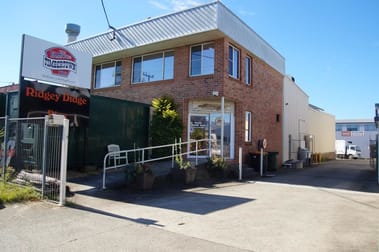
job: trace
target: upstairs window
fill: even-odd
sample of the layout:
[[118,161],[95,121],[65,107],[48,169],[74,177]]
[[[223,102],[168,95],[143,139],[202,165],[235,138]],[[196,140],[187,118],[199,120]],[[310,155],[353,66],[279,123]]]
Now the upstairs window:
[[364,131],[376,131],[376,128],[375,123],[367,123],[369,124],[364,124]]
[[174,54],[173,50],[168,52],[163,52],[157,53],[136,57],[133,60],[133,66],[132,83],[134,84],[139,83],[159,81],[164,80],[173,79],[174,75]]
[[212,43],[209,43],[200,45],[192,46],[191,49],[191,53],[190,74],[191,76],[204,75],[213,74],[214,72],[214,44]]
[[251,85],[251,71],[252,61],[251,57],[247,56],[245,59],[245,82],[247,85]]
[[111,62],[98,65],[95,68],[95,88],[104,88],[108,87],[117,86],[121,84],[121,61],[114,61],[116,62]]
[[354,124],[347,124],[346,126],[346,130],[349,131],[358,131],[358,126],[360,125]]
[[239,79],[240,67],[240,51],[236,48],[232,46],[229,46],[228,65],[228,70],[229,76],[230,76],[236,79]]

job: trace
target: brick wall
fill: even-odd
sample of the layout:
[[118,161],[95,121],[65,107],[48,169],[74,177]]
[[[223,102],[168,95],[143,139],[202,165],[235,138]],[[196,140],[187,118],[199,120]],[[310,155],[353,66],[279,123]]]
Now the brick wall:
[[[131,84],[132,57],[122,58],[122,84],[118,87],[91,90],[94,94],[150,104],[152,99],[164,95],[169,95],[174,98],[180,109],[183,116],[183,121],[185,126],[184,139],[187,139],[187,126],[188,102],[192,99],[215,99],[220,100],[221,95],[225,97],[225,101],[231,101],[235,103],[235,157],[238,162],[238,148],[243,147],[245,162],[247,162],[248,153],[257,151],[257,140],[265,137],[268,141],[268,151],[276,151],[281,152],[282,140],[282,119],[283,76],[261,60],[241,47],[236,42],[232,45],[241,50],[241,64],[240,81],[228,76],[228,47],[231,42],[226,37],[215,41],[215,71],[213,75],[194,77],[189,77],[189,60],[190,46],[186,46],[174,48],[175,59],[174,80],[169,80],[138,84]],[[252,111],[252,120],[253,130],[251,143],[244,143],[244,127],[245,111]],[[247,54],[253,59],[252,84],[249,86],[244,83],[245,69],[244,59]],[[220,97],[212,97],[212,91],[218,91]],[[279,113],[280,121],[276,121]]]

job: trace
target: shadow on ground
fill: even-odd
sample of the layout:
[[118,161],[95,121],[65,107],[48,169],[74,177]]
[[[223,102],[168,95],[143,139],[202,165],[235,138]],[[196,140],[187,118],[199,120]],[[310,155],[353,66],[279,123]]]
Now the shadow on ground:
[[[102,178],[101,174],[71,179],[68,182],[87,186],[82,190],[73,190],[73,194],[83,195],[92,197],[126,203],[146,206],[166,209],[185,212],[194,214],[203,215],[253,201],[255,199],[212,194],[206,193],[209,189],[230,186],[239,186],[242,184],[237,182],[221,183],[219,182],[227,182],[224,180],[213,180],[208,183],[199,183],[189,186],[179,183],[173,183],[169,181],[161,181],[151,190],[143,191],[130,188],[124,185],[122,172],[110,172],[107,176],[107,190],[102,190]],[[95,208],[93,211],[96,212]]]

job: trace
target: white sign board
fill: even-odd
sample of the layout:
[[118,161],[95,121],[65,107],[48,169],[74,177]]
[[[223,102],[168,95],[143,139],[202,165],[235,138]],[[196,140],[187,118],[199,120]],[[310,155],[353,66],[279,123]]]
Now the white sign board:
[[60,84],[88,89],[90,88],[91,78],[92,55],[75,50],[66,48],[62,46],[27,35],[23,35],[22,61],[21,70],[21,74],[23,77]]

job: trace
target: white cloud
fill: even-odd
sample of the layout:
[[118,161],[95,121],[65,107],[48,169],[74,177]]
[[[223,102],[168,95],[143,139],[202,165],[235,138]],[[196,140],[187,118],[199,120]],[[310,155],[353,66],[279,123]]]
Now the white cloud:
[[242,10],[238,12],[243,16],[252,16],[252,17],[256,15],[256,13],[251,11]]
[[185,9],[186,9],[197,6],[202,4],[204,3],[194,0],[171,0],[171,4],[173,5],[173,10],[175,11],[179,11]]
[[[165,3],[168,1],[158,1],[160,2],[156,1],[152,0],[153,1],[149,1],[149,4],[153,5],[153,6],[158,8],[159,9],[166,10],[170,10],[169,6]],[[164,3],[161,2],[166,2]]]
[[178,11],[186,9],[200,5],[205,3],[205,1],[191,0],[166,0],[160,1],[152,0],[148,2],[150,3],[150,4],[158,8],[163,10]]

